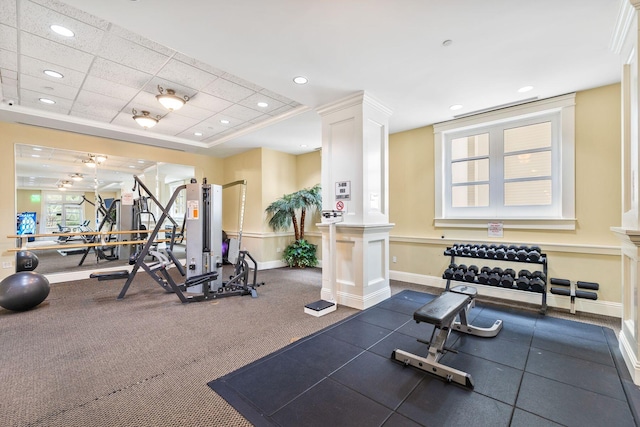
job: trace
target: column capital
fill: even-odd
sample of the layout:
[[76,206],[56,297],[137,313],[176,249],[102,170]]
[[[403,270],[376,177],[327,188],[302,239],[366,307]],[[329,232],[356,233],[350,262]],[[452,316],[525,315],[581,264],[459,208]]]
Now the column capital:
[[359,92],[328,104],[316,108],[317,113],[322,116],[351,107],[361,105],[369,105],[388,116],[392,116],[392,110],[385,106],[383,103],[373,96],[365,91],[359,91]]

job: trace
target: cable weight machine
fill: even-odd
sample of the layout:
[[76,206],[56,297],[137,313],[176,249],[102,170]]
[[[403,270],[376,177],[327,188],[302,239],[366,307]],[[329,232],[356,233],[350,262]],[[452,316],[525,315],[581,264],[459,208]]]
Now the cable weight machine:
[[[131,258],[136,260],[117,299],[123,299],[138,270],[143,269],[165,290],[175,293],[183,303],[207,300],[230,296],[249,295],[257,297],[256,288],[264,283],[256,283],[257,263],[247,251],[240,251],[234,267],[234,272],[229,281],[222,282],[222,186],[208,184],[205,177],[201,185],[193,178],[189,184],[179,185],[164,208],[138,178],[134,176],[136,182],[160,208],[162,213],[153,230],[149,233],[147,243]],[[184,268],[173,253],[177,224],[170,214],[171,209],[181,191],[186,191],[185,235],[186,239],[186,262]],[[153,245],[166,220],[172,221],[173,226],[169,243],[164,251],[154,250]],[[182,277],[186,277],[185,282],[178,285],[166,269],[173,263]],[[250,269],[247,258],[254,263],[252,282],[249,282]],[[150,255],[156,259],[155,263],[145,264],[145,258]]]

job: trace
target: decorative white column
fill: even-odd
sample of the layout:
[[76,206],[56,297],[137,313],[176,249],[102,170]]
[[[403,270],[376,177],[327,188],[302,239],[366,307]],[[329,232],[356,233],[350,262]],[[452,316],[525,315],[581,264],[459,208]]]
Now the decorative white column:
[[[360,309],[368,308],[390,297],[389,276],[389,231],[393,226],[388,219],[388,121],[392,111],[363,91],[355,95],[319,108],[318,112],[322,118],[322,182],[323,210],[340,210],[344,212],[343,221],[336,225],[336,246],[337,258],[334,285],[338,304]],[[328,225],[318,224],[322,232],[323,285],[321,298],[327,300],[331,298],[330,244]]]
[[620,348],[628,369],[635,384],[640,384],[640,325],[638,317],[638,309],[640,305],[640,294],[638,290],[640,274],[640,215],[638,207],[640,182],[639,173],[640,158],[638,137],[640,130],[639,124],[640,120],[640,94],[638,84],[639,69],[638,64],[638,46],[640,46],[640,38],[638,33],[640,0],[624,0],[619,13],[611,48],[614,52],[620,55],[622,70],[621,88],[622,110],[622,210],[621,227],[610,228],[621,239],[622,259],[622,302],[623,308],[621,330],[619,338]]

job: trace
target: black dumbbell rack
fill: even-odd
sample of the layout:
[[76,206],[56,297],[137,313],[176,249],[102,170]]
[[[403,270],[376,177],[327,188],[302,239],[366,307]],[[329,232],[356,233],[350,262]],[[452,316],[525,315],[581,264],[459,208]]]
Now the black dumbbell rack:
[[[539,259],[523,258],[522,253],[519,257],[513,258],[512,252],[507,256],[507,252],[511,250],[524,250],[528,252],[535,247],[498,245],[454,244],[454,246],[448,247],[443,254],[450,257],[450,264],[455,264],[456,258],[468,258],[480,261],[482,260],[524,264],[534,264],[542,266],[543,280],[543,285],[542,290],[520,289],[514,284],[510,287],[506,287],[501,285],[495,286],[504,289],[520,290],[527,292],[541,293],[541,307],[539,311],[542,314],[546,314],[547,308],[547,255],[539,251]],[[463,282],[470,285],[491,286],[491,285],[478,282],[477,277],[474,277],[473,281],[463,279],[447,278],[443,276],[447,281],[445,290],[449,290],[451,281]],[[481,257],[478,253],[478,248],[493,249],[493,251],[484,250],[480,251]],[[502,249],[497,256],[493,254],[499,249]],[[502,257],[502,251],[504,251],[504,257]]]

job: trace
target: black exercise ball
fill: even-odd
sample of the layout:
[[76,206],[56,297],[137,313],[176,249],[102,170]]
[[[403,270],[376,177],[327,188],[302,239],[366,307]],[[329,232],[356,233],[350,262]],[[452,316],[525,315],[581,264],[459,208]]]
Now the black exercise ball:
[[11,275],[7,277],[0,282],[0,306],[8,310],[17,311],[25,311],[37,306],[45,300],[49,294],[50,290],[50,285],[48,280],[44,275],[31,271],[23,271]]
[[37,256],[33,252],[29,251],[19,251],[16,255],[16,272],[27,271],[33,271],[38,265],[39,260]]

